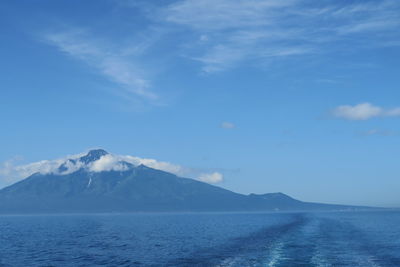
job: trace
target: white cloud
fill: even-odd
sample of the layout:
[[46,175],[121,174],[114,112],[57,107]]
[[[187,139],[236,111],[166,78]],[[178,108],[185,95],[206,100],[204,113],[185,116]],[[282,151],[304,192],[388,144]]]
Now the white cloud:
[[166,11],[166,20],[172,22],[185,25],[202,30],[206,30],[210,31],[217,30],[223,30],[231,28],[268,25],[272,22],[270,18],[264,15],[274,9],[278,9],[283,7],[292,5],[295,1],[291,0],[284,1],[270,0],[266,1],[254,0],[238,0],[234,2],[227,0],[187,0],[185,1],[179,1],[169,6]]
[[231,129],[235,128],[235,124],[231,122],[222,122],[221,124],[221,128],[227,129]]
[[216,184],[214,183],[219,183],[223,181],[223,175],[221,173],[217,172],[212,172],[214,173],[207,173],[201,174],[198,178],[198,180],[209,183]]
[[392,109],[386,110],[384,115],[387,116],[400,116],[400,107],[396,108],[394,108]]
[[[160,91],[155,93],[148,74],[153,73],[163,60],[173,60],[180,56],[199,62],[203,73],[214,73],[237,67],[240,63],[264,66],[271,62],[302,56],[308,56],[350,47],[353,51],[365,46],[369,50],[372,46],[381,45],[398,44],[400,40],[397,29],[400,25],[400,2],[387,0],[350,3],[343,1],[328,1],[318,2],[307,0],[182,0],[156,5],[148,1],[116,1],[116,8],[132,9],[134,17],[144,16],[141,27],[115,39],[100,29],[82,30],[81,28],[70,30],[53,32],[44,36],[46,41],[71,56],[84,62],[119,86],[118,94],[130,100],[132,95],[141,97],[151,101],[160,101]],[[162,56],[157,56],[157,66],[148,63],[154,60],[154,54]],[[104,32],[104,35],[94,35],[89,33]],[[343,40],[346,45],[336,45]],[[163,53],[165,48],[169,49]]]
[[372,118],[381,117],[395,117],[400,116],[400,108],[387,109],[377,106],[375,106],[369,103],[363,103],[352,106],[350,105],[344,105],[337,107],[332,111],[332,115],[339,118],[350,120],[367,120]]
[[366,131],[360,132],[361,137],[362,136],[396,136],[400,133],[393,131],[387,130],[375,129],[371,129]]
[[103,156],[99,159],[95,161],[91,164],[88,167],[89,170],[94,172],[111,171],[124,171],[128,170],[128,166],[126,165],[121,162],[120,157],[112,155],[113,154],[108,154]]
[[3,184],[10,184],[16,182],[33,174],[36,173],[48,174],[53,173],[58,173],[58,168],[64,163],[66,168],[61,174],[68,174],[73,172],[79,169],[83,165],[80,163],[74,164],[67,159],[76,159],[85,155],[85,153],[81,153],[74,155],[70,155],[64,158],[53,160],[44,160],[32,163],[21,165],[16,165],[19,159],[13,159],[3,162],[0,166],[0,177],[3,182],[0,182],[0,186]]
[[115,47],[115,45],[108,44],[104,40],[100,40],[92,37],[85,31],[78,28],[73,30],[57,32],[45,35],[44,38],[48,43],[55,46],[61,51],[75,58],[84,62],[112,81],[119,85],[118,90],[123,91],[115,93],[122,93],[133,94],[151,100],[156,100],[159,96],[150,90],[150,83],[147,79],[143,78],[144,74],[142,68],[140,68],[134,59],[142,53],[143,48],[140,43],[135,47],[130,47],[129,50],[124,47]]
[[371,118],[380,116],[382,113],[382,108],[373,105],[369,103],[364,103],[353,106],[347,105],[340,106],[336,108],[333,110],[333,114],[335,117],[342,118],[350,120],[366,120]]
[[216,172],[212,173],[203,173],[199,176],[198,174],[199,170],[184,167],[180,165],[158,160],[127,155],[122,155],[108,154],[104,155],[97,160],[85,165],[84,163],[78,160],[81,157],[88,153],[79,153],[81,154],[72,155],[62,158],[54,160],[44,160],[32,163],[21,165],[17,165],[17,160],[15,159],[4,162],[0,165],[0,187],[9,185],[28,177],[33,174],[37,173],[46,174],[64,175],[72,173],[82,168],[92,172],[113,171],[125,171],[129,169],[129,164],[136,166],[142,164],[152,168],[175,174],[179,176],[192,178],[211,183],[216,183],[223,180],[223,175]]
[[385,1],[357,3],[337,9],[332,14],[333,16],[339,18],[348,18],[349,16],[353,17],[353,20],[337,28],[337,33],[346,35],[353,34],[394,30],[400,25],[400,21],[398,15],[400,4],[396,1],[385,0]]
[[168,162],[160,161],[153,159],[143,158],[127,155],[112,155],[113,158],[114,156],[114,161],[124,161],[134,165],[137,166],[141,164],[145,165],[152,168],[161,170],[172,173],[177,175],[181,175],[184,174],[184,169],[181,165],[173,164]]
[[[279,58],[314,54],[322,51],[337,50],[339,46],[334,44],[341,41],[352,42],[352,46],[359,46],[361,39],[369,40],[368,48],[378,43],[383,44],[400,40],[396,30],[400,25],[400,19],[398,15],[400,8],[400,3],[396,1],[386,1],[355,3],[329,1],[318,4],[305,0],[240,0],[236,1],[224,0],[184,0],[174,2],[162,10],[161,14],[164,14],[164,20],[175,26],[191,30],[197,34],[193,36],[207,36],[206,42],[198,42],[198,38],[186,41],[193,55],[188,58],[201,62],[203,71],[208,73],[222,71],[234,67],[241,62],[256,61],[269,61],[273,58]],[[371,41],[370,33],[377,33],[380,37]]]

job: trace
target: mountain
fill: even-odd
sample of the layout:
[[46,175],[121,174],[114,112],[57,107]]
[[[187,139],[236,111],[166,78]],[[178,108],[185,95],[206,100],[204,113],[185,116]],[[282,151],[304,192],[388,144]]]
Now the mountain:
[[36,173],[12,185],[0,190],[0,213],[62,213],[85,212],[124,212],[147,211],[248,211],[297,210],[334,210],[353,209],[358,208],[353,206],[333,205],[303,202],[292,198],[282,193],[257,194],[243,195],[215,186],[192,179],[182,178],[170,173],[148,167],[144,165],[136,165],[122,160],[115,162],[105,170],[99,169],[99,165],[109,163],[111,159],[110,154],[103,150],[96,149],[81,157],[67,160],[61,164],[55,172],[47,173]]

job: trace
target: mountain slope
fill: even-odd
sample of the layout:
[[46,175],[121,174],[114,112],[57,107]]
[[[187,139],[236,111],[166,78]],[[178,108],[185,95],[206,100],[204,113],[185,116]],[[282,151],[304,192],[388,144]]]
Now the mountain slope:
[[[143,165],[135,166],[127,162],[118,162],[121,170],[111,170],[94,172],[89,168],[109,154],[103,150],[92,150],[86,155],[77,159],[69,159],[58,167],[58,173],[51,173],[45,174],[37,173],[0,191],[0,213],[44,213],[77,212],[122,212],[145,211],[258,211],[281,210],[328,210],[354,208],[349,206],[331,205],[301,202],[281,193],[276,193],[260,195],[253,194],[247,195],[238,194],[222,188],[191,179],[178,177],[173,174],[147,167]],[[68,168],[72,163],[81,167],[69,174]]]

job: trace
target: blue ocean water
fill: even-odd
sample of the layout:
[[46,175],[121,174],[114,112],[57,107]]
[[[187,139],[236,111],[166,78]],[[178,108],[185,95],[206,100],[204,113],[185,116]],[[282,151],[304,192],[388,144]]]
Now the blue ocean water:
[[380,211],[374,212],[291,213],[254,213],[250,214],[236,213],[164,214],[121,214],[22,216],[0,216],[0,266],[364,266],[400,266],[400,211]]

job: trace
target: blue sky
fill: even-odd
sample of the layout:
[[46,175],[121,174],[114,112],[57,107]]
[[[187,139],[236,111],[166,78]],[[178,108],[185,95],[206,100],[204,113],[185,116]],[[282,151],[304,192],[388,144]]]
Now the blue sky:
[[95,147],[101,147],[115,154],[142,157],[175,164],[196,173],[217,173],[221,175],[218,185],[240,193],[261,193],[281,191],[303,200],[336,203],[371,205],[400,206],[400,149],[400,93],[399,86],[400,62],[400,1],[385,1],[237,0],[125,1],[121,0],[63,1],[17,1],[5,0],[0,3],[0,111],[2,115],[0,137],[0,187],[11,183],[5,170],[40,160],[59,158]]

